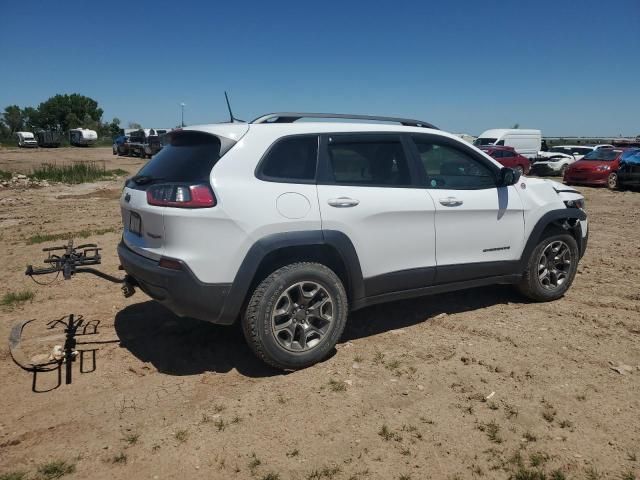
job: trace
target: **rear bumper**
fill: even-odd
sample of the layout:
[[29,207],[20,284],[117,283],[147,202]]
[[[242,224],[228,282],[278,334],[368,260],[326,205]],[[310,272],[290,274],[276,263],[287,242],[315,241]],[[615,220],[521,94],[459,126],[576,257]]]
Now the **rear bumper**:
[[168,308],[178,316],[188,317],[220,324],[232,324],[235,320],[235,316],[223,315],[224,306],[230,290],[231,284],[209,284],[199,281],[187,265],[182,262],[182,270],[177,270],[160,267],[157,261],[146,258],[134,252],[122,242],[118,246],[118,253],[121,264],[128,275],[134,278],[142,291]]

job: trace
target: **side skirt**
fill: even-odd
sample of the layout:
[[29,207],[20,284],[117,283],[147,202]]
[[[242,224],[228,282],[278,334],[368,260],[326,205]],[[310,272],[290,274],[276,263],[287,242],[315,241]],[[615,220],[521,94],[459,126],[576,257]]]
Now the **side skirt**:
[[413,289],[393,292],[384,294],[366,297],[361,299],[355,300],[351,306],[351,310],[355,310],[382,303],[418,297],[484,286],[496,284],[512,284],[516,283],[522,278],[521,274],[509,274],[464,281],[448,283]]

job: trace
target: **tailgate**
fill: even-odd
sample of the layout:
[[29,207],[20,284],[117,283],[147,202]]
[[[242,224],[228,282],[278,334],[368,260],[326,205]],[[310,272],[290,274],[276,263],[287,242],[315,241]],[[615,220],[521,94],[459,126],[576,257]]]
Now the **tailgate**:
[[147,203],[146,191],[125,187],[120,201],[123,224],[123,242],[131,249],[137,253],[146,257],[157,260],[162,256],[164,248],[164,229],[163,214],[165,207],[152,206]]

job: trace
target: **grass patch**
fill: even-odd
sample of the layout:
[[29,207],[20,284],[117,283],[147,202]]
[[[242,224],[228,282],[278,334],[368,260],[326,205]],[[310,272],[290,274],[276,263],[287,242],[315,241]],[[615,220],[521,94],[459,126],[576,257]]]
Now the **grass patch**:
[[175,432],[174,436],[179,442],[184,443],[188,438],[188,430],[184,429],[183,430],[179,430]]
[[270,472],[262,477],[261,480],[280,480],[280,475],[276,473]]
[[346,391],[347,387],[345,383],[334,379],[330,379],[328,383],[331,390],[331,391],[336,392],[342,392]]
[[546,475],[542,471],[523,468],[519,468],[515,473],[510,476],[510,480],[547,480]]
[[320,470],[314,470],[307,476],[307,480],[333,479],[335,475],[339,474],[341,471],[340,467],[335,466],[333,467],[325,467]]
[[76,468],[74,464],[71,464],[64,461],[55,461],[39,466],[37,470],[40,475],[46,480],[58,479],[68,474],[71,474],[75,472]]
[[637,477],[636,477],[634,472],[631,470],[627,470],[621,474],[621,480],[636,480]]
[[383,424],[379,431],[378,430],[378,435],[382,437],[385,441],[393,440],[400,441],[402,440],[402,438],[398,433],[394,432],[391,431],[386,424]]
[[127,462],[127,456],[125,453],[121,452],[121,453],[115,456],[111,459],[111,463],[116,464],[126,464]]
[[133,445],[137,443],[139,439],[139,434],[135,433],[131,434],[129,434],[124,437],[123,440],[130,445]]
[[65,164],[59,165],[55,163],[46,163],[34,168],[29,176],[33,179],[38,180],[43,180],[73,184],[85,183],[104,179],[109,177],[122,175],[128,173],[121,169],[113,170],[107,170],[104,163],[94,162],[75,162],[70,164]]
[[251,472],[252,476],[253,475],[255,474],[255,470],[262,464],[261,460],[257,457],[255,453],[252,453],[252,457],[248,464],[248,467]]
[[541,452],[535,452],[530,455],[530,465],[533,467],[537,467],[541,466],[546,462],[549,460],[549,456],[545,453]]
[[486,425],[486,432],[488,439],[494,443],[502,443],[502,439],[499,434],[500,429],[499,425],[494,421],[492,421]]
[[27,473],[26,472],[16,471],[17,472],[12,472],[1,474],[0,475],[0,480],[26,480]]
[[56,234],[40,233],[30,237],[26,241],[28,245],[30,245],[61,240],[67,240],[77,238],[82,238],[84,239],[96,235],[102,235],[108,233],[116,232],[116,229],[112,227],[109,228],[95,229],[85,229],[74,232],[68,232]]
[[[12,174],[13,173],[2,170],[0,170],[0,180],[9,180],[12,178]],[[5,478],[2,476],[0,476],[0,480],[2,480]]]
[[32,301],[36,294],[28,290],[17,292],[6,292],[0,301],[0,305],[5,306],[11,306],[28,301]]
[[529,431],[528,431],[524,433],[523,438],[528,442],[533,442],[537,441],[537,437],[532,433]]

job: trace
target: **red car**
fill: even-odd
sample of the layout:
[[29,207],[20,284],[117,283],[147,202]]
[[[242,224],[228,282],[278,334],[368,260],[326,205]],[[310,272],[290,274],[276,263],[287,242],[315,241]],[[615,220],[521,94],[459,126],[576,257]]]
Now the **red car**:
[[513,147],[491,145],[482,147],[482,150],[495,159],[504,166],[511,168],[517,171],[521,174],[528,174],[530,169],[530,161],[525,157],[516,152]]
[[577,184],[598,186],[605,185],[612,189],[618,188],[618,176],[617,172],[622,154],[624,150],[618,149],[607,148],[605,149],[597,149],[583,157],[583,159],[569,165],[564,174],[563,182],[568,185]]

